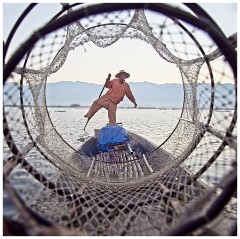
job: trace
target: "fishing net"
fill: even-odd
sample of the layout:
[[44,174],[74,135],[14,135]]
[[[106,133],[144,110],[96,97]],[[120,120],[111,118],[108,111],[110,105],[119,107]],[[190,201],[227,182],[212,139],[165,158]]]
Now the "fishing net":
[[[236,155],[237,151],[236,120],[237,116],[236,55],[236,33],[227,39],[221,32],[217,25],[195,5],[188,4],[197,16],[163,4],[108,4],[71,6],[63,3],[63,10],[21,46],[14,56],[7,61],[4,70],[4,90],[3,132],[5,137],[4,148],[4,199],[10,198],[17,211],[14,220],[25,227],[20,233],[31,235],[215,235],[230,235],[236,232]],[[183,83],[184,97],[181,115],[175,128],[160,146],[156,146],[132,132],[128,132],[134,149],[141,143],[148,151],[131,154],[124,150],[86,156],[82,147],[76,148],[66,141],[57,130],[51,119],[46,101],[46,86],[48,78],[60,70],[67,60],[69,53],[90,42],[101,48],[107,48],[121,39],[141,40],[150,45],[159,57],[178,68]],[[4,214],[6,229],[11,223],[6,210]],[[157,20],[151,23],[148,18],[153,13]],[[92,144],[96,143],[92,137]]]

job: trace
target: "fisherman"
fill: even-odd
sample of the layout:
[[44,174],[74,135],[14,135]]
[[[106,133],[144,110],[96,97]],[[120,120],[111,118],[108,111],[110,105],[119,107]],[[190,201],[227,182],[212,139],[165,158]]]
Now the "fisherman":
[[125,95],[129,98],[129,100],[133,103],[135,108],[137,107],[137,103],[128,83],[125,80],[130,77],[130,74],[126,72],[122,70],[114,76],[117,78],[110,80],[110,76],[106,81],[106,87],[109,89],[106,94],[100,97],[96,100],[93,103],[90,108],[88,112],[84,117],[88,118],[88,121],[92,118],[97,111],[104,107],[108,110],[108,115],[109,121],[108,125],[116,125],[116,118],[117,104],[119,104],[123,99]]

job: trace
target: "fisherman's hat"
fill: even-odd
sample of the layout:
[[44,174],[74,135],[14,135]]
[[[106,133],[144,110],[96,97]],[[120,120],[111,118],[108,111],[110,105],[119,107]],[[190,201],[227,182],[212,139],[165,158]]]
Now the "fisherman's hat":
[[119,78],[120,74],[125,74],[126,78],[129,78],[130,76],[131,75],[123,70],[120,70],[119,73],[116,74],[115,77]]

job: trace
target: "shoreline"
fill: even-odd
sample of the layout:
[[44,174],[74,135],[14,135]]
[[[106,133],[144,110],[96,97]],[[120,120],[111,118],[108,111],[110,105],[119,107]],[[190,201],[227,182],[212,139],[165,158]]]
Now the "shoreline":
[[[168,110],[180,110],[183,108],[181,107],[146,107],[142,107],[140,106],[135,109],[151,109]],[[70,106],[54,105],[50,105],[46,107],[49,108],[62,108],[81,109],[90,108],[90,106]],[[217,108],[213,110],[220,111],[230,111],[235,109],[233,108]],[[132,109],[135,107],[127,106],[125,107],[118,107],[118,109]],[[5,107],[18,107],[18,108],[22,106],[18,105],[5,105]],[[33,107],[35,106],[29,105],[24,105],[24,107]],[[207,110],[210,108],[199,108],[202,110]]]

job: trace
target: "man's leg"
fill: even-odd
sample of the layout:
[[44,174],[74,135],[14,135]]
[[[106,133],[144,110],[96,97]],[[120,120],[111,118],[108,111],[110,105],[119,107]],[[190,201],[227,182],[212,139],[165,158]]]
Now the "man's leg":
[[116,118],[117,104],[113,102],[110,100],[108,101],[110,101],[109,104],[109,105],[107,109],[108,111],[109,125],[116,125]]
[[97,111],[104,107],[105,108],[107,108],[109,104],[109,100],[105,95],[101,97],[94,101],[87,114],[83,116],[86,117],[89,119],[91,119]]
[[95,101],[94,101],[86,115],[83,116],[86,117],[90,120],[94,115],[96,112],[102,108],[102,106],[98,104],[97,100]]

